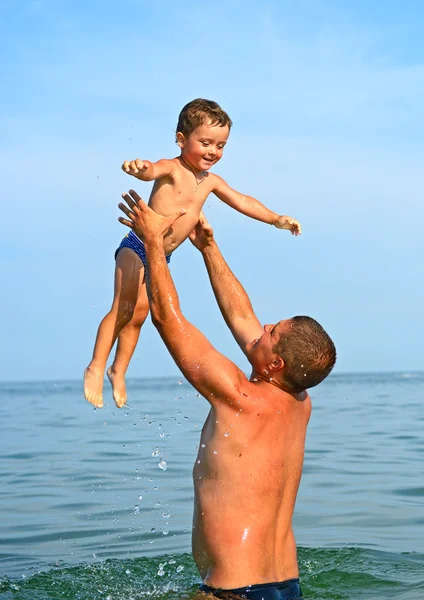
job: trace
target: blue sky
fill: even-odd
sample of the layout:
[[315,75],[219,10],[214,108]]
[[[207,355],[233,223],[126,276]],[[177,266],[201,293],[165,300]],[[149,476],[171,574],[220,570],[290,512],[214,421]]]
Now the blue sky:
[[[114,251],[125,231],[117,221],[120,193],[133,186],[147,199],[151,185],[134,181],[119,170],[124,159],[138,157],[154,160],[176,155],[173,133],[180,108],[195,96],[217,100],[235,123],[223,158],[215,170],[235,188],[255,196],[276,211],[299,218],[305,233],[299,238],[247,219],[210,197],[205,208],[225,257],[248,291],[260,320],[267,324],[300,313],[316,317],[334,338],[339,351],[338,371],[418,370],[423,368],[424,244],[423,240],[424,8],[420,2],[401,2],[272,1],[264,3],[230,0],[211,3],[129,0],[124,3],[46,0],[32,1],[0,1],[0,143],[2,230],[0,245],[2,354],[0,362],[0,381],[79,378],[90,358],[96,330],[112,299]],[[207,335],[216,347],[244,368],[248,368],[218,313],[199,254],[187,242],[173,256],[172,269],[185,315]],[[145,327],[128,375],[134,377],[178,374],[150,322]]]

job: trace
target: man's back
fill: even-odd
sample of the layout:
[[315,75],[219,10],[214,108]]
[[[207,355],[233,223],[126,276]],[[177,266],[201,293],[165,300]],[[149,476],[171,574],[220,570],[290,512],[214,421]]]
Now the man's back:
[[306,393],[301,401],[268,383],[260,382],[246,382],[246,387],[238,400],[214,403],[203,429],[199,450],[193,472],[195,492],[195,502],[193,534],[193,554],[203,581],[214,587],[236,588],[258,583],[281,581],[298,577],[296,548],[292,527],[292,517],[303,464],[306,429],[311,409],[310,398]]

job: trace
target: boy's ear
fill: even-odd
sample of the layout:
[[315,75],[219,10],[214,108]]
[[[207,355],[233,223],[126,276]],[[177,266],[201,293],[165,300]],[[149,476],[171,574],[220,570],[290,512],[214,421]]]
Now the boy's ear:
[[184,148],[185,144],[185,137],[183,133],[179,132],[177,132],[176,135],[176,142],[180,148]]

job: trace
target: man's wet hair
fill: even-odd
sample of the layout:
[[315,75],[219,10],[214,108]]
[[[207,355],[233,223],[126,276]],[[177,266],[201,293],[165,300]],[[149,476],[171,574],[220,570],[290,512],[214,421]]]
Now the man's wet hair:
[[181,132],[187,138],[196,128],[205,124],[209,124],[213,126],[218,125],[222,127],[227,126],[231,129],[232,121],[226,112],[215,102],[210,100],[198,98],[190,102],[184,106],[180,113],[177,125],[176,133]]
[[292,393],[298,393],[315,386],[322,382],[329,374],[333,368],[336,361],[336,348],[331,338],[319,323],[311,317],[303,316],[296,316],[288,321],[288,326],[272,350],[284,360],[283,380]]

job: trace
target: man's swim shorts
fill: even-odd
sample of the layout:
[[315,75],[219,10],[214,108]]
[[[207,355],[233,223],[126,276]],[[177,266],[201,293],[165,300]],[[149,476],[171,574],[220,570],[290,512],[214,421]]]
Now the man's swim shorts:
[[204,584],[200,585],[200,590],[223,600],[303,600],[299,579],[297,578],[281,582],[251,585],[247,587],[231,589],[224,589],[214,588]]

